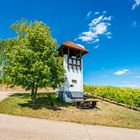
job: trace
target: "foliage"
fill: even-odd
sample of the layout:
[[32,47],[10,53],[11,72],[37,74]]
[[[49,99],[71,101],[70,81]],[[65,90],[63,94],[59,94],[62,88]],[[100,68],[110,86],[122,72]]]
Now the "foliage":
[[48,94],[47,97],[48,101],[50,105],[50,106],[54,107],[56,102],[56,94]]
[[41,22],[36,21],[32,22],[28,22],[27,20],[23,20],[20,22],[18,22],[12,25],[10,28],[16,32],[17,36],[18,37],[4,40],[5,50],[5,63],[3,69],[3,76],[4,82],[9,84],[20,85],[27,90],[32,90],[32,96],[33,102],[35,101],[37,90],[40,86],[40,88],[45,87],[54,87],[54,88],[59,84],[63,83],[64,81],[64,72],[65,72],[62,64],[64,60],[60,57],[56,56],[56,42],[51,36],[49,27]]
[[2,84],[2,78],[0,76],[0,84]]
[[91,96],[94,95],[92,96],[96,95],[101,97],[106,98],[110,100],[113,100],[119,103],[123,103],[131,107],[140,107],[140,91],[139,89],[123,88],[118,87],[106,86],[95,86],[85,85],[84,88],[85,92],[91,93],[90,94]]

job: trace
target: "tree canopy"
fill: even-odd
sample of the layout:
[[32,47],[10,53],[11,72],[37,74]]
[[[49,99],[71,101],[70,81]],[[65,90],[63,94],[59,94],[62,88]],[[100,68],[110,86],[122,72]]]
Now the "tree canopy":
[[17,22],[11,26],[11,29],[15,31],[17,35],[15,38],[11,38],[9,39],[3,40],[3,43],[5,47],[5,52],[4,57],[5,55],[3,70],[3,76],[4,82],[8,83],[9,84],[20,85],[26,89],[27,90],[32,90],[32,96],[33,102],[34,102],[38,88],[45,87],[55,87],[60,84],[64,82],[65,78],[64,77],[64,73],[65,71],[63,67],[63,59],[57,55],[56,48],[56,40],[53,39],[50,33],[50,28],[46,25],[39,21],[29,22],[27,20],[24,20]]

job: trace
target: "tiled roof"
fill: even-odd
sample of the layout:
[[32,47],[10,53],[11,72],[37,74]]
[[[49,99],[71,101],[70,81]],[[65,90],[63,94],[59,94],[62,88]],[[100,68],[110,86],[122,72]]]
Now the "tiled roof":
[[66,47],[72,48],[77,50],[81,50],[84,54],[88,53],[88,50],[87,50],[79,45],[72,42],[72,41],[69,41],[65,42],[60,46],[58,50],[60,50]]

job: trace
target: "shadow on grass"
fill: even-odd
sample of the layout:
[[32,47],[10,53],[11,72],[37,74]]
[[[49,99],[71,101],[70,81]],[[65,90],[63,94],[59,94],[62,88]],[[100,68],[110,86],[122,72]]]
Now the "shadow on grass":
[[21,99],[19,100],[24,100],[24,103],[17,103],[22,107],[31,108],[36,110],[39,109],[45,108],[56,111],[59,110],[61,110],[61,107],[67,107],[71,105],[70,103],[65,103],[61,101],[56,97],[55,93],[38,93],[35,104],[33,106],[31,99],[31,95],[28,93],[17,93],[13,95],[11,95],[11,97],[15,97]]

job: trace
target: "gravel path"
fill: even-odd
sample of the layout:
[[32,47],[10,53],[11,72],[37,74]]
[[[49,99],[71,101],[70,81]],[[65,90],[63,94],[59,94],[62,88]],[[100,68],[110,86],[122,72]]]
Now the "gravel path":
[[0,114],[0,140],[140,140],[140,130],[135,130],[119,128],[106,127],[102,126],[96,126],[79,124],[66,122],[53,121],[49,120],[37,119],[35,118],[21,117]]

